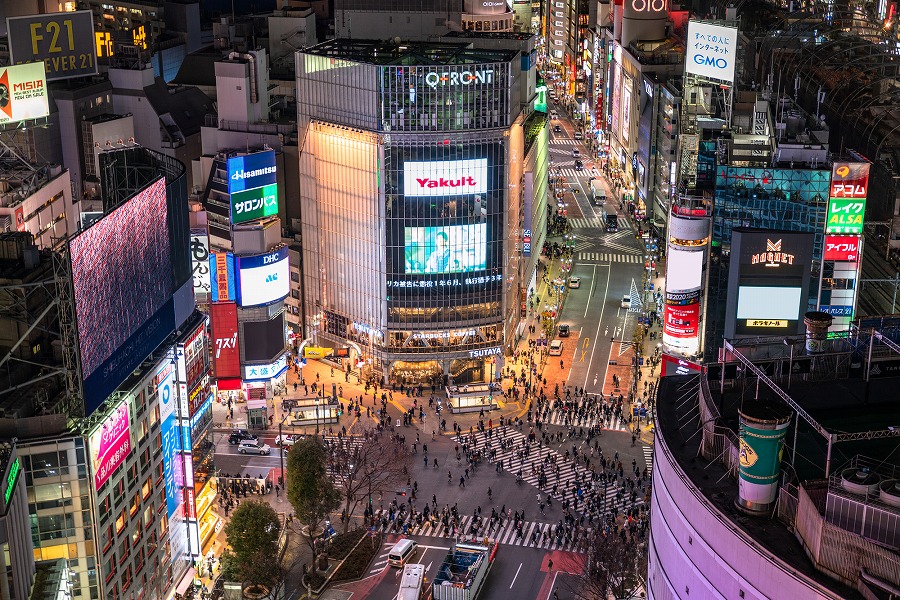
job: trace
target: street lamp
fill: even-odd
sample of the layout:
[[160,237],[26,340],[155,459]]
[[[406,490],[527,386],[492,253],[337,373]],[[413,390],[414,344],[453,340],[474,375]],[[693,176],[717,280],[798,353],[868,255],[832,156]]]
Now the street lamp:
[[280,482],[283,488],[285,488],[286,477],[284,463],[284,454],[285,442],[282,431],[282,427],[288,415],[284,415],[280,421],[278,425],[279,429],[279,441],[281,442],[279,450],[280,464],[281,473],[280,478]]

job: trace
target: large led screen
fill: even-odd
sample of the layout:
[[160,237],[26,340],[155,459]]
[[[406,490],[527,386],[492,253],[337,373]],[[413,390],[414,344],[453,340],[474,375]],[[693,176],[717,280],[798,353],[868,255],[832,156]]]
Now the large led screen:
[[439,227],[406,227],[404,232],[405,274],[446,273],[458,273],[484,270],[486,266],[486,245],[487,227],[484,223],[468,225],[455,225]]
[[290,277],[288,251],[287,247],[283,247],[277,250],[263,255],[236,257],[238,276],[238,300],[240,305],[244,307],[261,305],[271,303],[285,298],[290,292]]
[[415,162],[410,161],[404,162],[403,168],[404,186],[404,196],[409,197],[418,197],[427,196],[432,197],[483,194],[487,192],[488,176],[488,162],[486,158],[462,160]]
[[689,291],[698,289],[702,287],[703,251],[693,252],[678,250],[670,247],[667,259],[666,282],[666,291]]
[[127,401],[123,401],[102,423],[91,435],[89,439],[91,462],[95,480],[95,488],[98,489],[104,485],[120,465],[124,463],[131,450],[129,407]]
[[164,179],[160,178],[70,241],[69,249],[71,262],[80,360],[83,379],[86,415],[91,413],[176,328],[173,301],[173,273]]
[[737,312],[737,319],[787,320],[796,321],[799,315],[802,291],[801,287],[771,287],[741,286],[738,291]]
[[253,321],[243,323],[243,337],[244,357],[247,362],[271,362],[283,353],[285,349],[285,335],[284,314],[282,313],[272,320],[259,322]]

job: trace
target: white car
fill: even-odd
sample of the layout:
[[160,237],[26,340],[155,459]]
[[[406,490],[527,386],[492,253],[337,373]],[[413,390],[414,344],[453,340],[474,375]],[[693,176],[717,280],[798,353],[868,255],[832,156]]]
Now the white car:
[[550,342],[548,354],[550,356],[561,356],[563,347],[563,343],[558,340],[554,340]]
[[293,434],[285,434],[277,436],[275,440],[275,444],[279,446],[292,446],[303,437]]
[[579,131],[576,131],[573,136],[575,140],[583,140],[583,133]]
[[578,277],[571,277],[569,281],[569,288],[573,289],[577,289],[580,288],[580,278]]
[[238,452],[242,454],[253,454],[266,455],[270,454],[271,450],[269,445],[262,443],[257,440],[245,440],[240,443],[238,447]]
[[624,295],[621,303],[621,307],[625,309],[630,309],[631,307],[631,298],[630,294],[625,294],[627,295]]
[[572,154],[573,158],[577,158],[576,159],[581,157],[581,153],[579,149],[575,148],[572,149]]

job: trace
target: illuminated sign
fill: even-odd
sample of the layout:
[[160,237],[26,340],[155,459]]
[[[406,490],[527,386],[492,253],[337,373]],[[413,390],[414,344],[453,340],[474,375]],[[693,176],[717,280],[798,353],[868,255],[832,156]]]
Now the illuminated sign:
[[832,176],[830,198],[863,198],[867,197],[868,180],[870,168],[870,163],[835,163],[832,170]]
[[112,35],[108,32],[96,32],[95,37],[96,53],[99,58],[109,58],[114,55]]
[[795,255],[782,252],[782,240],[780,239],[774,242],[768,239],[766,241],[766,251],[751,255],[751,264],[762,264],[766,267],[771,267],[778,268],[783,264],[794,265]]
[[212,364],[215,377],[220,378],[235,378],[240,376],[240,356],[238,344],[238,328],[237,309],[235,303],[217,303],[210,306],[211,333],[213,352],[213,359]]
[[486,193],[488,176],[487,159],[478,159],[451,161],[404,162],[404,195],[408,197],[433,196],[450,196]]
[[144,25],[140,25],[132,30],[132,38],[134,45],[139,47],[145,50],[147,49],[147,39],[145,27]]
[[0,124],[13,123],[28,119],[34,119],[44,117],[49,114],[49,108],[44,65],[43,61],[7,67],[0,70]]
[[129,409],[125,400],[104,420],[99,428],[92,433],[89,440],[91,461],[94,475],[97,490],[105,484],[118,467],[122,465],[130,452],[131,448]]
[[276,159],[274,150],[270,150],[241,156],[227,158],[228,187],[229,194],[246,190],[263,187],[277,183],[277,172]]
[[786,320],[770,320],[758,319],[756,320],[747,320],[746,325],[748,327],[780,328],[787,328],[789,322]]
[[232,223],[237,224],[278,214],[278,205],[277,184],[270,184],[265,186],[237,192],[231,194],[231,217]]
[[209,257],[211,277],[211,298],[213,302],[221,302],[234,301],[236,298],[235,285],[235,275],[233,255],[230,253],[211,253]]
[[180,450],[179,439],[176,422],[175,410],[177,399],[177,391],[174,379],[175,367],[169,362],[166,367],[157,375],[157,393],[160,405],[161,441],[162,449],[164,484],[166,496],[167,514],[170,519],[180,507],[179,487],[176,472],[176,456]]
[[819,307],[819,311],[824,312],[834,317],[853,317],[853,306],[843,305],[824,305]]
[[7,18],[7,25],[11,64],[17,65],[26,63],[43,62],[46,70],[46,80],[51,81],[97,74],[96,54],[92,11],[87,10],[73,12],[57,13]]
[[860,257],[860,238],[855,236],[825,235],[824,260],[856,262]]
[[195,295],[199,299],[203,299],[207,298],[211,288],[209,252],[209,238],[206,229],[191,229],[190,234],[190,245],[193,274],[193,287]]
[[666,305],[664,309],[664,334],[676,338],[692,338],[698,335],[700,304],[697,303],[683,306],[671,305]]
[[333,354],[333,349],[324,347],[315,347],[305,346],[303,349],[303,358],[319,359],[324,358]]
[[284,372],[287,368],[288,354],[284,354],[274,362],[262,365],[246,365],[242,367],[242,377],[245,381],[254,380],[267,380],[278,376]]
[[691,20],[688,25],[687,50],[685,65],[686,73],[731,83],[734,81],[735,63],[737,53],[738,29],[731,27],[727,27]]
[[18,456],[10,466],[6,481],[6,487],[4,491],[4,504],[8,506],[11,497],[14,491],[16,482],[21,471],[21,464],[20,459]]
[[479,358],[491,356],[495,355],[499,355],[502,353],[502,349],[499,347],[494,347],[492,348],[478,349],[469,351],[469,358]]
[[488,84],[493,83],[494,69],[486,69],[473,71],[469,70],[434,72],[427,72],[424,76],[425,83],[432,88],[454,86],[468,86],[474,84]]
[[864,214],[866,202],[865,198],[831,198],[828,203],[828,207],[826,225],[826,233],[845,233],[861,235],[863,231]]
[[263,305],[283,299],[290,293],[290,279],[288,250],[286,246],[264,255],[238,257],[238,301],[242,307]]

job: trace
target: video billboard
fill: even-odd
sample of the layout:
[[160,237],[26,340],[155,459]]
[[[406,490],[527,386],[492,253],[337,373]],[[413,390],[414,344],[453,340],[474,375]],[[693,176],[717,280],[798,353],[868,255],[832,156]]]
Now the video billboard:
[[272,361],[284,352],[286,344],[284,316],[284,312],[269,321],[251,321],[242,323],[243,333],[242,337],[244,352],[244,358],[248,362]]
[[274,150],[270,150],[241,156],[227,158],[228,184],[229,194],[266,186],[277,183],[277,175],[276,156]]
[[238,322],[236,305],[232,303],[218,303],[210,305],[212,364],[214,376],[218,378],[235,378],[240,377],[240,356],[238,342]]
[[406,227],[404,237],[404,250],[406,258],[405,273],[409,274],[440,273],[457,273],[484,270],[486,265],[487,227],[485,223],[469,225],[456,225],[437,227]]
[[80,361],[84,386],[85,412],[89,414],[108,397],[163,340],[176,329],[173,296],[173,272],[164,178],[159,178],[69,241]]
[[784,327],[787,327],[787,321],[797,321],[801,312],[802,289],[798,287],[776,287],[742,286],[738,288],[737,309],[737,320],[776,320],[785,321]]
[[700,307],[700,303],[695,303],[689,305],[679,306],[667,304],[664,308],[664,335],[680,339],[696,338],[698,336]]
[[439,196],[454,196],[486,193],[488,180],[488,162],[486,158],[462,160],[414,162],[410,161],[404,162],[403,169],[404,195],[408,197]]
[[234,258],[232,253],[218,253],[212,252],[209,257],[210,271],[210,294],[212,302],[228,302],[236,300]]
[[71,12],[61,12],[42,15],[11,17],[7,19],[7,29],[11,64],[16,65],[26,63],[43,62],[46,70],[46,80],[51,81],[97,74],[96,50],[92,12],[88,10]]
[[231,193],[231,217],[232,223],[237,224],[278,214],[278,207],[277,184],[270,184],[262,187]]
[[49,116],[49,108],[44,63],[39,62],[0,68],[0,125]]
[[255,306],[267,304],[281,300],[290,293],[290,270],[288,248],[284,246],[272,252],[260,255],[237,257],[238,301],[242,307]]
[[687,291],[696,290],[702,287],[703,251],[694,252],[674,249],[671,245],[668,252],[666,272],[666,289],[673,291]]
[[688,29],[685,65],[685,73],[730,83],[734,83],[735,64],[737,53],[738,32],[737,28],[690,20],[688,24]]
[[94,476],[96,489],[102,487],[108,480],[119,466],[124,463],[131,449],[130,424],[130,415],[128,402],[126,399],[106,417],[101,424],[89,437],[91,463]]
[[180,439],[175,411],[177,399],[177,391],[175,383],[175,368],[172,363],[168,363],[157,375],[157,393],[160,405],[161,440],[162,444],[164,479],[167,509],[167,515],[171,520],[180,507],[180,488],[176,480],[177,460],[180,449]]

